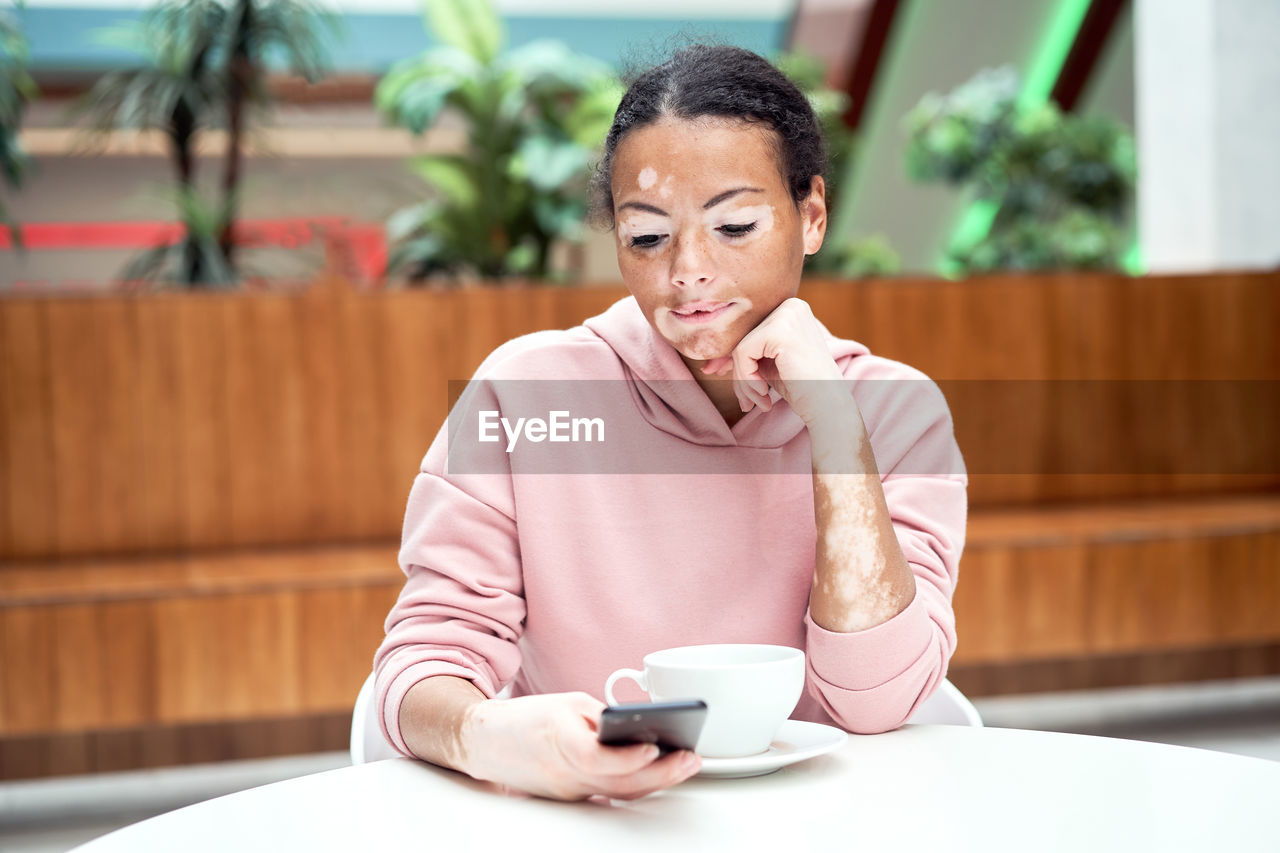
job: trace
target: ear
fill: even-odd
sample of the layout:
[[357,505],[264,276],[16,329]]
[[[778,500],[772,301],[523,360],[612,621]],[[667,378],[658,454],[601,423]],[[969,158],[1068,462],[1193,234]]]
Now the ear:
[[821,176],[814,176],[811,180],[810,194],[800,205],[804,249],[805,255],[812,255],[818,251],[823,242],[827,225],[827,213],[825,199],[825,182]]

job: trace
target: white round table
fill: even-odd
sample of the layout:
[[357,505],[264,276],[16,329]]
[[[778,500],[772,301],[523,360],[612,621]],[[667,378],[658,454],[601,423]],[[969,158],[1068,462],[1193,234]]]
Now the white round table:
[[117,851],[278,851],[473,850],[710,851],[724,850],[1071,851],[1280,851],[1280,763],[1195,749],[1113,739],[1019,730],[946,726],[909,726],[880,736],[853,736],[837,751],[754,779],[696,780],[637,801],[554,802],[516,795],[421,762],[396,759],[311,775],[214,799],[131,825],[77,848],[85,853]]

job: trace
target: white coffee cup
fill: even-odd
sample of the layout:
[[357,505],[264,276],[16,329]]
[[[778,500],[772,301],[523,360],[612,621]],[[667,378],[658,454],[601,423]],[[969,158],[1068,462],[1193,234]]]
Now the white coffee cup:
[[805,676],[804,651],[784,646],[756,644],[714,644],[666,649],[645,655],[642,670],[620,669],[610,675],[604,688],[608,704],[616,704],[612,688],[622,678],[634,680],[655,702],[700,699],[708,704],[708,714],[695,751],[704,757],[721,758],[754,755],[767,750],[779,728],[795,708],[803,691]]

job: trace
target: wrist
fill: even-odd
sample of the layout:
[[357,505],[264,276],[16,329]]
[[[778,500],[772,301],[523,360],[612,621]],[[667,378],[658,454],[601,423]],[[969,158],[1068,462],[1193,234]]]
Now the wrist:
[[874,468],[874,461],[869,452],[869,439],[861,414],[851,397],[820,407],[820,415],[805,421],[809,434],[814,473],[859,474],[871,473]]
[[484,738],[478,733],[483,730],[482,717],[482,709],[487,700],[479,699],[460,709],[456,732],[456,762],[453,768],[475,779],[484,781],[482,757],[479,753],[479,747],[483,746]]
[[406,694],[400,713],[401,732],[410,751],[422,760],[470,774],[469,766],[472,762],[475,744],[479,739],[474,736],[475,724],[472,720],[476,709],[486,698],[471,681],[451,676],[435,676],[418,682]]
[[851,393],[849,384],[843,379],[831,380],[823,379],[795,382],[790,386],[796,399],[792,403],[792,407],[810,431],[829,429],[847,429],[851,418],[860,418],[860,413]]

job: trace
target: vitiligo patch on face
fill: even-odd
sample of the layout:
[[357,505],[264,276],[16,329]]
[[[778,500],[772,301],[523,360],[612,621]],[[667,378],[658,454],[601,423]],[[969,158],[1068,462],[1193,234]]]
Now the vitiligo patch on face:
[[616,227],[616,232],[619,240],[625,243],[637,235],[658,233],[663,229],[650,218],[640,217],[631,217],[618,221]]
[[706,221],[716,227],[729,224],[738,225],[744,225],[755,222],[755,229],[740,240],[759,236],[771,230],[774,226],[775,220],[774,209],[773,205],[761,204],[737,208],[729,213],[713,212],[706,217]]
[[641,190],[647,190],[654,186],[657,181],[657,171],[652,167],[645,167],[640,172],[638,176],[638,185]]

